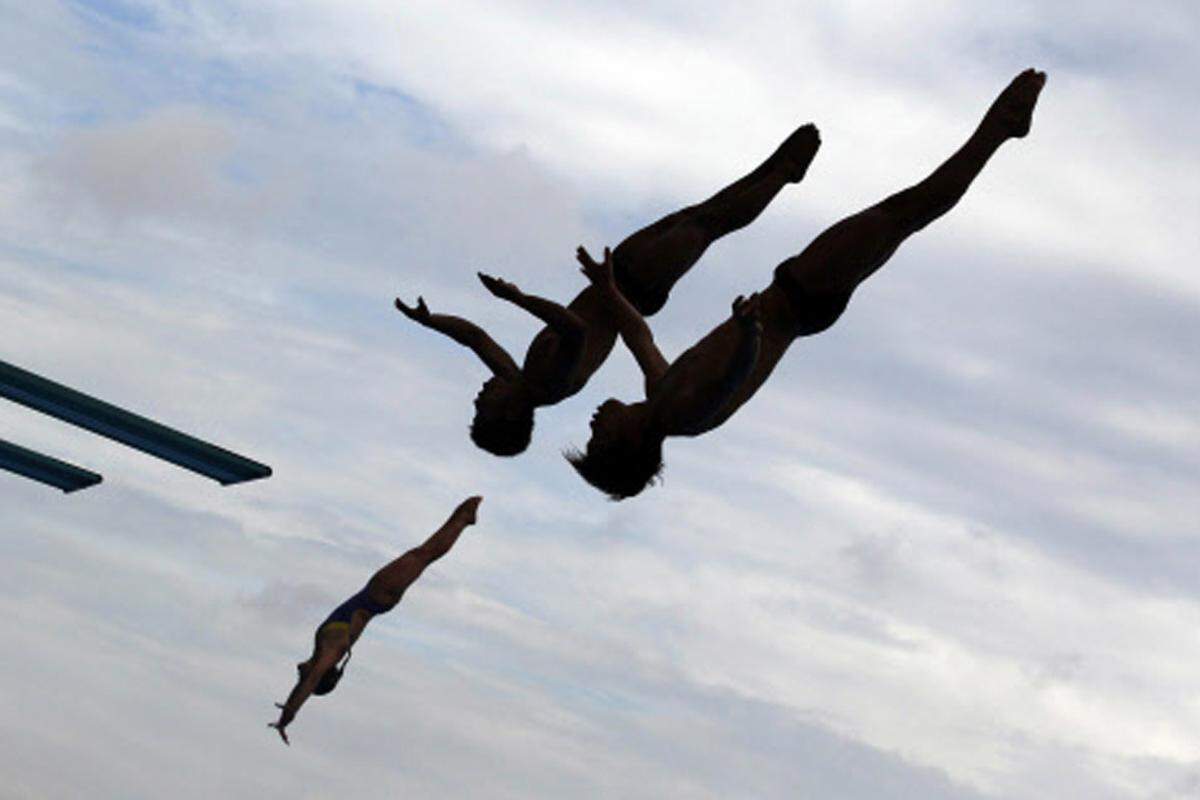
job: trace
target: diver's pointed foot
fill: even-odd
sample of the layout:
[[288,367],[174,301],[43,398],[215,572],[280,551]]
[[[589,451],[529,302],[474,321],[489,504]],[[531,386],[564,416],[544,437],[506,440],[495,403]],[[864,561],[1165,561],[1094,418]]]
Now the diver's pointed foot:
[[478,509],[483,499],[482,496],[472,496],[463,501],[456,509],[455,513],[461,516],[464,520],[465,524],[471,525],[476,522]]
[[794,183],[801,181],[820,147],[821,142],[818,130],[814,124],[807,123],[796,130],[780,145],[776,152],[788,181]]
[[983,124],[991,127],[1006,138],[1021,138],[1027,135],[1031,129],[1032,115],[1039,96],[1046,82],[1046,73],[1030,68],[1017,75],[995,100],[985,116]]

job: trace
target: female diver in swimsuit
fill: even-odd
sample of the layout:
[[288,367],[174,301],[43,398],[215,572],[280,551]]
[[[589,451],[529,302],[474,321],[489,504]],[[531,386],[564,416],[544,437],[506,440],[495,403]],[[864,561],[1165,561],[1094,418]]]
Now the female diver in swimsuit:
[[[530,441],[535,407],[553,405],[579,392],[608,356],[618,336],[601,293],[589,286],[567,306],[525,293],[511,283],[480,273],[479,278],[490,292],[540,318],[546,325],[530,343],[522,367],[480,327],[460,317],[431,313],[421,297],[413,307],[396,298],[395,307],[411,319],[471,349],[493,373],[475,399],[475,416],[469,433],[476,445],[496,455],[509,456],[523,452]],[[806,124],[795,131],[759,167],[702,203],[682,209],[627,237],[612,253],[616,280],[625,296],[642,315],[650,316],[662,308],[673,285],[693,266],[713,241],[754,221],[786,183],[800,182],[820,143],[815,127]]]
[[316,630],[313,653],[308,660],[297,665],[299,675],[297,683],[284,704],[275,704],[281,711],[278,721],[268,724],[277,730],[285,743],[290,743],[285,730],[310,695],[326,695],[335,688],[350,657],[351,648],[371,619],[394,608],[410,585],[422,574],[423,570],[450,550],[465,527],[475,523],[477,510],[483,498],[476,496],[462,502],[443,525],[427,541],[384,566],[373,575],[364,588],[337,607]]
[[1030,69],[1016,76],[995,100],[965,144],[924,180],[827,229],[800,253],[777,266],[771,285],[748,300],[735,301],[733,315],[671,363],[657,349],[650,330],[636,308],[624,298],[607,249],[604,263],[595,263],[581,247],[577,253],[585,274],[608,301],[623,340],[645,375],[645,401],[627,404],[611,398],[599,406],[591,422],[592,435],[584,452],[573,452],[567,457],[583,478],[616,500],[636,495],[655,478],[662,468],[662,443],[667,436],[697,436],[722,424],[757,391],[796,338],[821,332],[836,322],[857,286],[881,267],[905,239],[951,209],[1004,141],[1026,136],[1046,74]]

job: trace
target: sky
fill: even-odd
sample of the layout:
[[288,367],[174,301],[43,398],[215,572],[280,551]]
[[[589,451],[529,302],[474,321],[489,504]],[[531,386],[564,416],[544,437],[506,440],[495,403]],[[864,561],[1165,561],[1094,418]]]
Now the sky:
[[[1200,794],[1200,491],[1200,233],[1200,115],[1195,102],[1200,12],[1189,2],[994,3],[430,2],[426,0],[0,0],[0,358],[271,464],[271,479],[228,488],[9,403],[0,404],[0,436],[105,474],[103,485],[70,496],[0,473],[0,608],[7,653],[0,671],[0,783],[12,797],[296,797],[663,798],[1192,798]],[[599,401],[639,396],[637,367],[620,347],[580,395],[538,414],[532,447],[514,460],[477,451],[465,435],[484,368],[467,353],[395,313],[395,295],[476,320],[519,357],[537,322],[484,292],[473,273],[482,269],[563,301],[583,287],[573,249],[598,250],[748,172],[800,123],[816,122],[824,143],[803,183],[787,187],[756,223],[714,244],[650,323],[667,358],[682,352],[826,226],[922,178],[962,142],[1007,80],[1030,65],[1049,74],[1029,138],[1004,146],[956,209],[907,242],[827,333],[796,342],[765,388],[718,432],[666,443],[664,483],[617,504],[585,485],[563,460]],[[484,495],[477,525],[364,635],[338,692],[303,707],[286,748],[268,728],[321,619],[380,565],[430,534],[465,496]]]

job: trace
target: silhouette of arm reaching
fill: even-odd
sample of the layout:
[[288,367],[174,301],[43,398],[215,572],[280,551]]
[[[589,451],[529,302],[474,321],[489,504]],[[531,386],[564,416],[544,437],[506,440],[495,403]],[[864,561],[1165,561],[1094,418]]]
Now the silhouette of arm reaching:
[[732,303],[732,319],[737,323],[740,334],[735,348],[726,362],[718,380],[701,386],[693,395],[693,406],[688,416],[694,417],[680,428],[682,433],[697,434],[708,430],[712,421],[739,390],[752,373],[757,362],[760,349],[762,326],[759,314],[759,296],[756,292],[748,298],[740,296]]
[[441,314],[432,314],[427,307],[423,298],[419,297],[416,306],[408,306],[398,298],[394,299],[396,308],[412,320],[426,327],[441,333],[473,351],[496,376],[507,379],[516,379],[519,375],[519,370],[511,356],[482,329],[473,323],[459,317]]
[[327,671],[335,666],[348,649],[346,645],[340,646],[323,646],[319,649],[316,660],[301,680],[295,685],[284,704],[275,703],[281,713],[277,722],[267,724],[276,729],[286,745],[290,743],[286,731],[287,726],[293,721],[299,709],[311,695]]
[[603,262],[596,262],[581,245],[577,250],[577,259],[581,265],[583,274],[600,290],[608,303],[622,340],[633,355],[644,375],[647,395],[667,370],[669,364],[655,344],[651,330],[643,317],[621,292],[615,281],[610,248],[605,248]]
[[582,341],[586,328],[582,319],[569,309],[555,302],[537,296],[524,293],[515,285],[507,281],[481,272],[477,274],[481,282],[494,296],[512,303],[540,319],[564,338]]

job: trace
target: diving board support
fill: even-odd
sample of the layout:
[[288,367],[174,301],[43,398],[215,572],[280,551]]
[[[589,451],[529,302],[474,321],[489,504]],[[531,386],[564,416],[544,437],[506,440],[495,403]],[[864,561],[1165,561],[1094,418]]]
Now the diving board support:
[[120,408],[0,360],[0,396],[208,477],[226,485],[268,477],[273,473],[270,467]]
[[94,486],[102,481],[101,475],[0,439],[0,468],[53,487],[68,493]]

